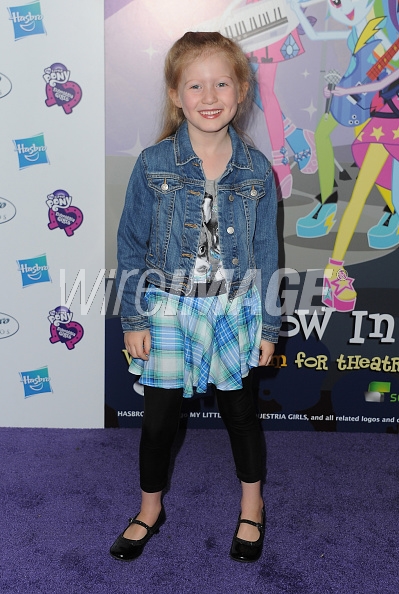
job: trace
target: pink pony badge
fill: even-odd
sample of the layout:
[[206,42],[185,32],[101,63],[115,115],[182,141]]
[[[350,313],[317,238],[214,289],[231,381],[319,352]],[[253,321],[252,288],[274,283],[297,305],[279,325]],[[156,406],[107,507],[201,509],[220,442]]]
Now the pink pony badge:
[[49,218],[48,228],[51,230],[58,228],[63,229],[68,237],[72,236],[76,230],[80,227],[83,221],[83,214],[80,209],[74,206],[71,206],[72,198],[65,190],[59,189],[47,196],[46,204],[49,208],[48,214]]
[[45,69],[43,77],[46,83],[46,94],[47,98],[45,102],[48,107],[55,105],[61,106],[66,114],[70,114],[74,108],[80,101],[82,97],[82,91],[80,86],[76,83],[70,80],[70,72],[62,63],[55,63]]
[[59,306],[49,312],[48,320],[50,321],[50,343],[54,344],[60,342],[65,344],[68,350],[74,349],[76,344],[81,340],[84,334],[83,327],[79,323],[72,321],[73,313],[65,306]]

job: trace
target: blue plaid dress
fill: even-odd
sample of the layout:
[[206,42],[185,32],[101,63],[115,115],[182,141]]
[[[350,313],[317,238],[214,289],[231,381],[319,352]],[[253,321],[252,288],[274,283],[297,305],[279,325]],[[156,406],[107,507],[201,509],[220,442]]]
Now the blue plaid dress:
[[151,285],[146,294],[149,315],[151,338],[151,349],[148,361],[133,358],[128,371],[136,375],[141,375],[140,384],[169,389],[176,388],[183,388],[185,397],[193,397],[193,386],[197,393],[206,393],[209,382],[221,390],[234,390],[242,388],[242,378],[248,375],[250,368],[258,366],[261,335],[261,306],[259,294],[255,286],[244,295],[240,296],[229,302],[226,294],[210,297],[184,297],[165,292]]

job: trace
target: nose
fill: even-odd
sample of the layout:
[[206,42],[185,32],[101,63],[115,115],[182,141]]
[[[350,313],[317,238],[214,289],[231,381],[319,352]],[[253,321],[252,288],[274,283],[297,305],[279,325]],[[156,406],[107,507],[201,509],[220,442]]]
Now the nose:
[[203,103],[208,104],[212,104],[216,102],[217,101],[217,97],[215,88],[211,85],[204,88],[203,98],[202,99]]

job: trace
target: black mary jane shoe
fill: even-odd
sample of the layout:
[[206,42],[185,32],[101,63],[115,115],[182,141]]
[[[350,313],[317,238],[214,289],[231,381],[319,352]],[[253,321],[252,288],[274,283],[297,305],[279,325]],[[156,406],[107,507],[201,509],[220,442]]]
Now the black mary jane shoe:
[[118,537],[110,549],[110,553],[115,559],[123,561],[132,561],[141,555],[145,546],[152,536],[158,533],[159,529],[166,519],[164,507],[162,506],[161,511],[155,524],[151,527],[136,518],[130,518],[128,527],[132,524],[137,524],[143,527],[147,530],[147,534],[141,539],[137,540],[125,539],[124,534],[127,529]]
[[[260,524],[246,519],[241,519],[241,513],[239,516],[237,525],[230,551],[230,556],[233,560],[241,562],[256,562],[260,557],[262,552],[265,529],[265,511],[263,507],[262,514],[262,520]],[[247,541],[237,537],[241,522],[242,523],[246,523],[258,528],[260,535],[257,541]]]

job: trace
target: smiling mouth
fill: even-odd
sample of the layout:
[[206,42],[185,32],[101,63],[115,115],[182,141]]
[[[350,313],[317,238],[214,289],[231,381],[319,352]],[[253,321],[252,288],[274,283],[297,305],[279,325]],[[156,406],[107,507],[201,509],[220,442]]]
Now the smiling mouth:
[[352,21],[354,19],[355,11],[353,10],[348,14],[346,16],[347,18]]
[[217,110],[203,110],[198,113],[202,114],[200,115],[206,118],[213,118],[219,116],[222,112],[221,108]]

